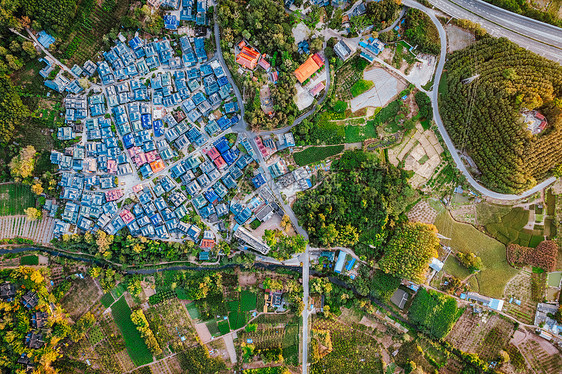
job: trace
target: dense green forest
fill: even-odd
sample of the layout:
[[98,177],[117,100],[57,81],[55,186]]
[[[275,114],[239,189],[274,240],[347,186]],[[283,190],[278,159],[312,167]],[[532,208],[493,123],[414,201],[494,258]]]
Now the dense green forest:
[[423,331],[433,336],[438,339],[444,338],[449,332],[458,318],[458,311],[456,300],[453,298],[439,293],[435,291],[427,290],[420,288],[409,310],[409,319]]
[[382,0],[377,2],[368,2],[366,5],[367,15],[374,26],[374,29],[377,30],[383,29],[391,25],[393,21],[397,18],[400,12],[401,8],[400,1],[394,0]]
[[397,277],[409,279],[417,283],[422,283],[430,261],[432,257],[437,257],[437,249],[439,245],[439,240],[437,237],[437,229],[435,226],[417,222],[413,223],[407,223],[395,230],[384,250],[384,256],[379,263],[380,269]]
[[[487,187],[499,192],[517,193],[530,188],[548,175],[550,171],[562,158],[562,66],[527,51],[504,38],[496,39],[487,37],[465,49],[454,52],[446,64],[446,74],[442,77],[440,105],[441,114],[450,135],[458,148],[471,156],[481,173],[480,179]],[[548,123],[546,130],[536,136],[527,130],[522,117],[522,110],[536,110],[546,116]],[[461,82],[469,77],[478,77],[470,83]]]
[[347,151],[340,159],[333,162],[331,175],[327,177],[319,187],[307,191],[299,196],[293,207],[300,223],[309,233],[311,243],[324,246],[355,246],[360,243],[356,248],[357,254],[371,256],[376,252],[367,245],[378,246],[384,242],[390,229],[396,225],[415,191],[408,185],[406,173],[389,164],[380,163],[373,154],[360,151]]
[[548,4],[549,10],[545,11],[537,9],[532,5],[533,1],[527,0],[484,0],[487,2],[516,13],[544,22],[552,24],[557,26],[562,27],[562,21],[558,15],[562,2],[561,0],[557,0],[546,2]]
[[[254,82],[250,79],[239,78],[238,83],[245,92],[251,96],[246,107],[246,120],[253,129],[266,128],[272,128],[291,124],[296,116],[298,111],[293,99],[296,92],[294,86],[296,79],[292,72],[305,60],[306,56],[297,54],[297,48],[292,35],[292,21],[294,17],[285,13],[283,3],[271,0],[252,0],[248,2],[235,0],[222,1],[218,9],[218,13],[221,26],[221,42],[225,59],[235,69],[239,66],[234,63],[234,55],[230,52],[232,47],[243,38],[262,53],[268,54],[273,65],[279,72],[279,80],[277,85],[270,87],[275,111],[271,118],[261,110],[258,90],[266,81]],[[246,9],[251,7],[252,11]]]
[[440,50],[440,41],[438,31],[436,27],[428,16],[420,10],[412,8],[408,10],[405,20],[405,39],[413,46],[417,46],[418,52],[433,54],[439,54]]
[[0,75],[0,142],[7,143],[14,137],[14,131],[22,122],[26,118],[30,115],[27,107],[23,104],[19,95],[13,86],[11,80],[6,75]]

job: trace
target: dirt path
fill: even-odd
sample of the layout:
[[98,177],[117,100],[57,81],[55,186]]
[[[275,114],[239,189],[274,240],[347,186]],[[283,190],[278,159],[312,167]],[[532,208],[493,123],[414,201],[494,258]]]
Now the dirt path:
[[213,339],[205,323],[197,323],[199,324],[195,324],[195,328],[202,342],[207,342]]
[[232,364],[235,364],[237,361],[236,353],[232,335],[234,333],[231,333],[224,335],[223,338],[227,350]]

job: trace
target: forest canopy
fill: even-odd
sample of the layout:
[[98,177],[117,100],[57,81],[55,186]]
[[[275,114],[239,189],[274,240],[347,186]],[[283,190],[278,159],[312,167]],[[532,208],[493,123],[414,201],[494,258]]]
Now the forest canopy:
[[360,255],[366,255],[372,252],[367,245],[377,246],[384,242],[388,233],[387,227],[392,228],[398,222],[410,199],[415,193],[408,184],[406,173],[389,164],[381,164],[373,154],[360,151],[347,151],[340,159],[333,162],[331,175],[326,178],[319,187],[307,191],[298,198],[293,207],[300,223],[309,233],[311,243],[324,246],[354,246],[359,243],[366,245],[356,249]]
[[439,245],[439,240],[437,236],[437,230],[434,225],[430,225],[423,223],[417,222],[415,223],[407,223],[395,230],[389,242],[385,247],[383,257],[379,264],[380,269],[395,276],[409,279],[417,283],[422,283],[430,261],[432,257],[437,257],[437,249]]
[[[487,187],[499,192],[516,193],[529,189],[548,176],[552,168],[559,163],[562,157],[562,66],[521,48],[504,38],[496,39],[487,37],[462,50],[454,52],[445,65],[447,72],[443,78],[447,87],[441,94],[440,111],[448,132],[460,151],[465,151],[474,161],[480,174],[479,178]],[[524,110],[536,110],[547,118],[548,126],[542,133],[534,135],[528,130],[522,116]],[[464,79],[475,77],[470,83],[463,83]]]

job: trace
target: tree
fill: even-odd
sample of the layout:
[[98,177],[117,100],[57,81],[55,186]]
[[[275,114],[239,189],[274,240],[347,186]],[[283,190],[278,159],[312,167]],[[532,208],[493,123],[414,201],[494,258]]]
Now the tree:
[[29,207],[24,210],[27,220],[32,221],[34,221],[41,218],[42,214],[43,213],[39,210],[33,207]]
[[36,149],[31,145],[21,149],[19,154],[14,157],[11,161],[9,165],[10,170],[12,175],[16,178],[20,178],[25,179],[31,176],[34,169],[35,161]]
[[93,279],[98,278],[101,274],[101,270],[103,270],[99,267],[95,266],[89,269],[89,274]]
[[12,139],[14,135],[16,127],[20,126],[26,118],[30,116],[28,108],[23,104],[19,95],[8,77],[0,73],[0,142],[7,143]]
[[379,264],[380,269],[387,273],[406,278],[418,283],[422,283],[424,275],[428,268],[429,263],[432,257],[437,257],[437,248],[439,244],[436,227],[432,225],[417,222],[415,223],[407,223],[398,228],[394,233],[384,250],[384,255]]
[[270,278],[271,277],[267,277],[264,281],[263,284],[264,288],[276,291],[282,290],[283,289],[283,285],[279,280]]
[[41,195],[43,192],[43,188],[40,182],[39,181],[35,181],[31,188],[31,190],[34,194],[39,195]]
[[26,41],[22,43],[22,49],[28,54],[31,59],[35,58],[37,54],[37,51],[33,43],[29,41]]

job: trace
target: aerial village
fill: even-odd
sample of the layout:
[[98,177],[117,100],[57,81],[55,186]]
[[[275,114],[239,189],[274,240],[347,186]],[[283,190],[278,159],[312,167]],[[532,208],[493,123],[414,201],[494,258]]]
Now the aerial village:
[[[530,236],[519,235],[517,243],[537,246],[554,238],[555,229],[544,229],[555,218],[552,193],[544,191],[519,202],[509,213],[489,203],[461,177],[432,117],[431,91],[439,54],[405,37],[413,9],[389,0],[349,3],[339,0],[283,1],[294,53],[271,51],[247,31],[228,40],[220,32],[217,4],[209,0],[149,0],[147,6],[162,15],[164,32],[153,35],[129,29],[112,38],[109,47],[83,63],[67,67],[47,52],[38,59],[45,87],[62,95],[63,125],[52,130],[58,146],[50,151],[50,163],[56,167],[57,194],[42,201],[43,216],[52,220],[52,243],[59,244],[87,236],[121,236],[163,247],[188,243],[196,250],[182,253],[182,265],[221,269],[189,273],[152,272],[113,277],[111,266],[101,270],[73,264],[73,275],[48,284],[50,292],[65,282],[93,278],[98,289],[87,307],[99,315],[111,310],[110,324],[122,317],[112,311],[120,302],[148,314],[164,305],[181,313],[167,318],[183,322],[168,335],[184,348],[196,341],[209,345],[208,356],[230,362],[229,369],[251,370],[275,362],[298,372],[303,316],[311,320],[309,363],[318,367],[333,354],[329,333],[341,353],[348,337],[341,331],[365,338],[356,326],[369,332],[373,352],[354,353],[353,362],[369,362],[370,373],[380,366],[406,372],[423,361],[424,369],[458,367],[452,352],[410,329],[423,302],[441,312],[414,323],[429,336],[483,357],[481,367],[493,369],[502,365],[497,356],[513,347],[527,356],[540,345],[551,369],[559,362],[551,352],[562,349],[562,325],[558,319],[562,281],[562,272],[521,265],[511,258],[505,236],[524,227],[511,227],[506,217],[517,214]],[[338,168],[338,160],[351,153],[371,154],[405,173],[400,215],[407,223],[430,225],[439,239],[419,278],[383,271],[380,244],[362,243],[353,227],[330,222],[333,207],[318,210],[325,198],[314,191],[332,192],[341,188],[341,181],[322,191],[325,184],[350,171]],[[33,291],[16,292],[15,283],[0,283],[0,300],[21,303],[30,313],[30,330],[23,341],[27,349],[38,351],[48,344],[46,324],[56,310]],[[548,118],[537,110],[523,110],[520,122],[535,137],[548,131]],[[477,41],[473,31],[452,23],[444,25],[455,44],[448,52],[457,51]],[[127,351],[134,364],[102,362],[99,352],[76,360],[98,369],[130,371],[141,364]],[[373,3],[395,6],[394,19],[365,23]],[[297,109],[274,126],[249,121],[248,111],[259,111],[258,119],[273,120],[291,105]],[[58,40],[44,30],[31,35],[45,52]],[[169,344],[164,353],[150,350],[146,364],[174,358],[176,354]],[[479,222],[475,212],[483,206],[502,218],[490,225]],[[279,87],[289,74],[294,95],[279,104]],[[425,352],[412,365],[403,352],[422,345]],[[22,354],[16,362],[31,371],[37,363],[29,353]],[[478,243],[476,251],[455,231],[461,224],[468,227],[464,234]],[[298,209],[309,197],[314,202],[308,216]],[[346,244],[338,241],[347,227],[355,239]],[[398,228],[387,229],[388,214],[380,233],[388,229],[387,245]],[[270,344],[274,339],[285,339],[290,330],[292,342]],[[311,222],[317,218],[327,221],[318,230]],[[304,296],[304,269],[311,264]],[[0,260],[6,266],[20,265],[10,258]],[[462,154],[469,167],[477,168],[470,156]],[[453,300],[455,307],[442,312],[443,305]],[[432,329],[446,319],[439,334]],[[501,254],[497,258],[485,257],[494,250]],[[520,330],[519,321],[533,332]],[[480,347],[492,346],[490,355]],[[376,208],[387,209],[387,200]],[[486,253],[478,248],[494,248]]]

